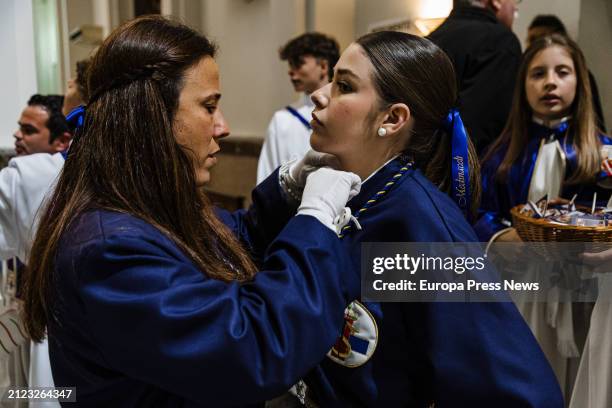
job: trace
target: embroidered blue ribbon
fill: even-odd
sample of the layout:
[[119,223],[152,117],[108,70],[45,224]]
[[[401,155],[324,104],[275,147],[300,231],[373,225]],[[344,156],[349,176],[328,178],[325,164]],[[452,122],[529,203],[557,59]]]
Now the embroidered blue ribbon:
[[75,108],[66,116],[66,120],[71,128],[75,130],[82,128],[84,123],[84,119],[86,111],[84,105],[80,105]]
[[469,165],[468,146],[468,137],[463,122],[457,109],[451,109],[446,118],[444,124],[444,129],[451,135],[452,145],[452,186],[451,195],[462,211],[467,218],[469,217],[470,197]]

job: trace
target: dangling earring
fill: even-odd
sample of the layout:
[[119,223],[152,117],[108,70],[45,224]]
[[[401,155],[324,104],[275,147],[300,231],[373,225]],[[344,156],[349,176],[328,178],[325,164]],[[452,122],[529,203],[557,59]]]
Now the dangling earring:
[[383,137],[385,137],[387,135],[387,131],[384,127],[380,127],[377,132],[378,136]]

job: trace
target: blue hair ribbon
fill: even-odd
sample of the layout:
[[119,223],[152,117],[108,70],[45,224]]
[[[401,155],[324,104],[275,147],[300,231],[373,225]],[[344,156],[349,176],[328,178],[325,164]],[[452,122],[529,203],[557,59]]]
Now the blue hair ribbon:
[[83,127],[86,110],[84,105],[80,105],[75,108],[66,116],[66,120],[71,128],[74,130],[77,130]]
[[[66,117],[66,121],[70,129],[72,130],[73,134],[83,128],[86,111],[85,105],[79,105],[70,112]],[[61,153],[65,161],[68,156],[69,147]]]
[[444,124],[444,129],[451,135],[452,153],[452,171],[452,188],[451,195],[466,217],[469,218],[470,198],[469,164],[468,137],[461,117],[457,109],[451,109],[446,118]]

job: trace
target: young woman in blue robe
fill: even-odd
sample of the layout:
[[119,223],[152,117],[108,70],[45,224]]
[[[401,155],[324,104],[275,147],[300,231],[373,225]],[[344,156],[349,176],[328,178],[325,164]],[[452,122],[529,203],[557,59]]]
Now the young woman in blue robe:
[[[477,208],[478,168],[474,153],[454,105],[457,95],[452,65],[445,53],[428,40],[399,32],[381,32],[363,36],[346,49],[334,69],[333,82],[315,92],[311,144],[315,150],[336,155],[342,169],[356,173],[364,180],[359,194],[347,203],[355,219],[339,230],[343,245],[351,254],[355,274],[361,271],[361,244],[368,242],[477,242],[477,237],[466,218]],[[389,303],[367,302],[357,299],[345,310],[345,324],[337,328],[338,340],[322,363],[305,378],[307,389],[302,397],[318,402],[319,406],[418,407],[563,407],[563,401],[552,371],[529,329],[512,303]]]
[[[238,406],[261,402],[283,391],[322,359],[334,342],[346,305],[358,294],[359,286],[348,256],[335,233],[334,218],[339,215],[350,195],[358,192],[359,178],[354,174],[328,169],[296,169],[296,178],[303,180],[309,172],[297,217],[284,210],[287,204],[276,173],[254,193],[254,205],[248,212],[215,212],[202,191],[219,150],[217,140],[230,132],[218,106],[220,94],[214,44],[188,27],[151,15],[128,22],[113,32],[98,49],[88,74],[91,97],[86,110],[76,110],[74,119],[81,124],[52,197],[44,210],[30,255],[24,293],[26,324],[32,340],[39,341],[48,334],[51,364],[56,387],[72,387],[77,403],[84,406],[117,407]],[[268,256],[258,271],[250,257],[261,259],[265,250]]]

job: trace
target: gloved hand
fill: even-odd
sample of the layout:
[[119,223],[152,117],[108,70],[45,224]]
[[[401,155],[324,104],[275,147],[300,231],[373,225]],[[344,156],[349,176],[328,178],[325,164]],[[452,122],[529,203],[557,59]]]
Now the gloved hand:
[[342,215],[347,202],[360,192],[361,180],[356,174],[324,167],[316,170],[308,175],[301,202],[297,214],[300,215],[309,215],[318,219],[321,223],[337,233],[337,227],[333,220]]
[[321,153],[311,149],[305,154],[303,158],[292,163],[289,168],[289,172],[290,180],[303,189],[305,185],[308,175],[317,169],[323,167],[330,167],[334,169],[339,169],[340,164],[336,156],[325,153]]
[[322,153],[310,149],[301,159],[296,159],[281,166],[279,174],[281,187],[287,195],[297,203],[300,201],[302,192],[306,183],[306,180],[309,174],[322,167],[339,168],[340,163],[336,157],[330,154]]

